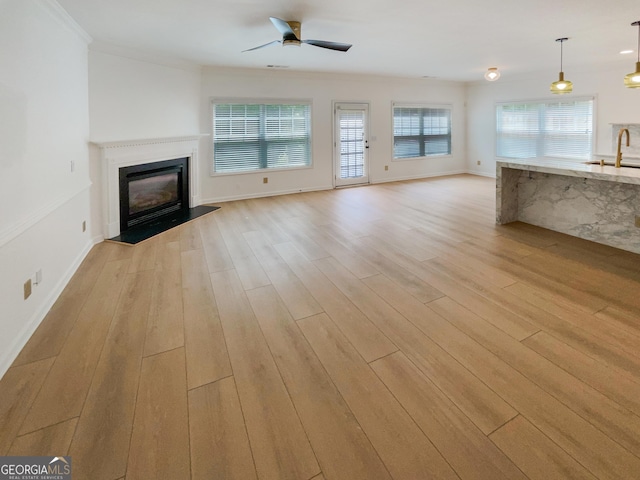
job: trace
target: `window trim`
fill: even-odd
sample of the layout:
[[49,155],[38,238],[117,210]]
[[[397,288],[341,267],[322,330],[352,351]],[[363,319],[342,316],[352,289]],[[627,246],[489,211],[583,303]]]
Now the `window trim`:
[[[391,102],[391,109],[390,127],[391,133],[391,162],[397,162],[410,161],[447,158],[452,158],[454,155],[454,103],[410,102]],[[451,151],[447,154],[437,154],[413,157],[394,158],[394,151],[395,138],[394,131],[394,108],[420,108],[443,109],[448,109],[450,112],[450,135]]]
[[[569,98],[547,97],[532,98],[516,100],[494,101],[493,110],[493,147],[494,158],[498,161],[509,161],[512,157],[504,157],[498,156],[497,107],[501,105],[525,104],[536,103],[556,103],[562,100],[582,101],[589,100],[593,101],[592,108],[592,122],[591,155],[596,155],[596,149],[598,134],[597,130],[598,124],[597,118],[598,112],[598,94],[585,94]],[[583,161],[565,157],[552,157],[564,161],[570,162],[573,161]]]
[[[314,146],[313,136],[314,124],[314,103],[312,98],[278,98],[264,97],[260,98],[250,97],[210,97],[209,108],[209,128],[210,136],[209,175],[212,177],[218,177],[240,175],[258,174],[268,172],[285,172],[299,170],[306,170],[314,168],[314,160],[313,156]],[[240,104],[281,105],[308,105],[310,108],[310,123],[309,141],[310,161],[309,165],[304,166],[282,167],[264,168],[251,170],[230,172],[215,172],[214,143],[215,143],[214,120],[214,110],[216,104]]]

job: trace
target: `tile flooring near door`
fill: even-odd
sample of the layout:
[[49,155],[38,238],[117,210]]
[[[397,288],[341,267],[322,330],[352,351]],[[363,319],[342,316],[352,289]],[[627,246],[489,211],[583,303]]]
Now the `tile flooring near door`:
[[91,252],[0,383],[0,455],[71,455],[75,480],[200,479],[510,479],[640,479],[640,256],[520,223],[495,226],[495,187],[492,179],[464,175],[224,203],[221,209],[135,246],[100,243]]

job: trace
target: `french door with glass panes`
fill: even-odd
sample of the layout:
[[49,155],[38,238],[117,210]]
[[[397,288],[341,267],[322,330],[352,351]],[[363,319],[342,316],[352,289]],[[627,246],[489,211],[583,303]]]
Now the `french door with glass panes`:
[[368,160],[368,104],[357,103],[335,103],[334,125],[335,131],[334,157],[335,187],[369,183]]

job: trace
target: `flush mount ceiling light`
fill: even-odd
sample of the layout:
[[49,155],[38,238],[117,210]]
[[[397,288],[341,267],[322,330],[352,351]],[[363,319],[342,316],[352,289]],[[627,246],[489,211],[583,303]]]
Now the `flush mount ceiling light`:
[[500,73],[497,68],[498,67],[490,67],[484,75],[484,78],[488,81],[495,81],[499,79],[501,74]]
[[630,73],[625,76],[624,81],[625,86],[629,88],[640,88],[640,21],[636,21],[631,24],[633,26],[638,26],[638,59],[637,59],[635,72]]
[[568,38],[563,38],[556,39],[556,42],[560,42],[561,50],[559,80],[552,83],[550,87],[550,91],[555,94],[563,94],[570,93],[573,88],[572,82],[564,79],[564,73],[562,68],[563,64],[563,42],[568,40]]

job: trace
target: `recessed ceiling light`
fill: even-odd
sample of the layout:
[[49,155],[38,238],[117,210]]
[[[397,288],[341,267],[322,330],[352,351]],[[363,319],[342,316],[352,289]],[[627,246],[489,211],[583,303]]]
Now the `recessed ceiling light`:
[[622,54],[629,54],[633,53],[633,50],[623,50],[618,53]]

